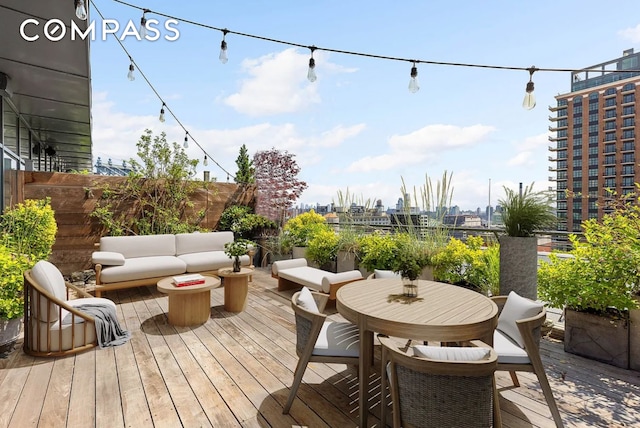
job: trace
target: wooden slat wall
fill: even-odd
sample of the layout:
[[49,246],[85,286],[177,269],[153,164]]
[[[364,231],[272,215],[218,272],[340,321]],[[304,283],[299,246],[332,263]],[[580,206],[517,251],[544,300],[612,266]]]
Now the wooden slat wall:
[[[88,215],[94,208],[99,192],[97,188],[106,183],[113,184],[124,181],[123,177],[117,177],[49,172],[11,171],[16,176],[13,182],[18,184],[14,196],[14,202],[20,202],[26,199],[41,199],[50,196],[58,227],[58,231],[50,260],[65,274],[91,267],[91,254],[102,233],[100,225]],[[206,229],[215,230],[224,209],[233,203],[255,206],[255,187],[240,186],[234,183],[208,183],[207,187],[199,189],[193,199],[196,211],[206,207],[207,213],[201,225]],[[92,189],[92,196],[84,189]]]

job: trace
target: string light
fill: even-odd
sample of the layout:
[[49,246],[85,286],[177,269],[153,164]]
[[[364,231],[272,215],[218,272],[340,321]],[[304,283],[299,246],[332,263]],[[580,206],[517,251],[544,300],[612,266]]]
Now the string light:
[[226,64],[228,62],[227,49],[227,43],[225,39],[226,35],[228,31],[229,30],[225,29],[223,31],[223,37],[221,43],[220,51],[219,55],[219,59],[222,64]]
[[162,123],[166,122],[165,121],[165,113],[164,106],[165,108],[165,103],[163,103],[160,111],[159,120]]
[[147,30],[146,26],[147,20],[145,14],[150,11],[148,9],[144,9],[143,12],[140,22],[140,28],[139,33],[142,40],[146,39],[147,34]]
[[74,3],[76,17],[81,20],[87,20],[88,15],[84,0],[75,0]]
[[413,65],[410,72],[410,79],[409,83],[408,88],[411,93],[415,93],[419,91],[420,87],[419,88],[418,77],[418,72],[417,67],[415,62],[413,62]]
[[185,135],[183,146],[184,149],[188,149],[189,145],[188,140],[189,133],[188,132],[188,130]]
[[315,59],[313,58],[313,54],[316,49],[316,46],[312,46],[309,48],[311,52],[311,56],[309,60],[309,65],[308,70],[307,77],[310,82],[314,82],[317,80],[317,76],[315,72]]
[[534,93],[534,83],[532,80],[533,73],[538,70],[534,65],[528,69],[530,77],[529,81],[526,86],[526,91],[524,99],[522,104],[523,108],[529,110],[533,109],[536,105],[536,101]]
[[129,70],[127,76],[128,80],[130,81],[134,81],[135,79],[134,71],[135,69],[132,59],[131,62],[129,66]]
[[207,167],[208,165],[208,158],[206,154],[204,155],[203,166]]

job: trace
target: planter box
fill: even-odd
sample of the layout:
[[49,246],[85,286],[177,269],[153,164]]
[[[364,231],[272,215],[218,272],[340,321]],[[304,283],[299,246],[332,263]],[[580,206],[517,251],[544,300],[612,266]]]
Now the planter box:
[[351,252],[339,251],[337,255],[337,261],[336,259],[337,266],[336,270],[339,274],[339,272],[344,272],[353,270],[357,270],[356,258],[355,254]]
[[565,309],[564,351],[627,369],[629,368],[629,323],[627,319],[615,319],[577,311]]
[[499,238],[500,248],[500,295],[508,295],[510,291],[514,291],[521,296],[534,300],[537,300],[537,237],[518,237],[502,236]]
[[[630,324],[629,329],[629,368],[633,370],[640,371],[640,308],[638,309],[634,309],[629,311]],[[640,297],[635,297],[636,301],[640,302]]]
[[292,258],[306,258],[306,251],[307,247],[293,247],[292,254]]
[[22,323],[22,318],[8,320],[4,319],[0,319],[0,354],[7,353],[13,349],[13,347],[20,335]]

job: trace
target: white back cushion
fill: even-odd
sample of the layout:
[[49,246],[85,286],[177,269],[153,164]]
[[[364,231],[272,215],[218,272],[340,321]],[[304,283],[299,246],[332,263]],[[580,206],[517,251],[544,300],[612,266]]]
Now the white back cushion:
[[435,360],[460,361],[478,361],[487,357],[491,349],[479,347],[443,347],[435,346],[415,345],[413,348],[414,356],[427,358]]
[[401,275],[391,270],[383,270],[375,269],[374,272],[374,278],[378,279],[379,278],[399,278],[402,276]]
[[520,296],[512,290],[508,296],[506,302],[500,315],[498,321],[497,329],[517,343],[520,347],[524,348],[524,341],[515,321],[532,317],[540,313],[544,305],[542,304]]
[[307,287],[303,287],[299,293],[295,303],[302,308],[315,313],[319,313],[318,307],[310,291]]
[[103,237],[100,240],[100,251],[104,251],[121,253],[126,258],[132,258],[152,256],[176,256],[175,235],[171,234],[154,235]]
[[[42,288],[57,298],[63,301],[67,301],[66,294],[66,287],[64,279],[62,275],[56,266],[47,261],[42,260],[36,263],[31,271],[31,275],[34,281],[38,283]],[[50,303],[50,301],[41,296],[38,311],[39,315],[38,318],[42,321],[58,321],[58,306]],[[34,301],[32,304],[36,304]]]
[[228,242],[234,242],[234,237],[233,232],[229,231],[221,231],[217,232],[175,234],[176,246],[176,255],[213,251],[224,251],[224,244]]

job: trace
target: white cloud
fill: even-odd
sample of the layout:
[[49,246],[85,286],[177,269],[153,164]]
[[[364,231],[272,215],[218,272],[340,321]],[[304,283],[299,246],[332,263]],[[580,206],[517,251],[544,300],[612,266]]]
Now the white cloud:
[[403,165],[411,165],[421,163],[437,157],[442,152],[462,147],[474,145],[485,140],[488,135],[496,129],[492,126],[482,125],[474,125],[465,127],[437,124],[426,126],[409,134],[400,136],[392,136],[389,140],[388,145],[390,149],[389,153],[376,156],[367,156],[355,161],[346,169],[350,172],[364,172],[378,170],[388,170]]
[[521,166],[530,165],[534,164],[533,153],[530,151],[523,151],[518,153],[507,161],[507,166]]
[[[311,83],[306,79],[308,67],[309,54],[300,52],[294,47],[281,52],[269,54],[256,59],[243,60],[242,69],[249,77],[243,80],[238,92],[227,97],[223,101],[238,112],[252,116],[264,116],[301,111],[313,104],[321,103],[321,98],[318,92],[319,82]],[[329,55],[322,52],[316,52],[314,56],[317,64],[316,71],[319,81],[322,77],[322,73],[347,73],[356,71],[329,62]]]
[[639,24],[634,27],[627,28],[623,30],[618,31],[618,35],[620,36],[624,39],[628,40],[634,43],[640,43],[640,24]]

